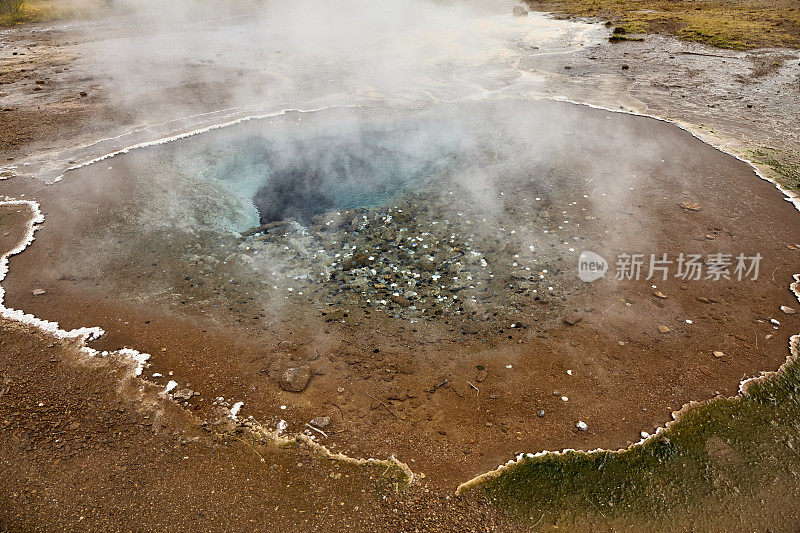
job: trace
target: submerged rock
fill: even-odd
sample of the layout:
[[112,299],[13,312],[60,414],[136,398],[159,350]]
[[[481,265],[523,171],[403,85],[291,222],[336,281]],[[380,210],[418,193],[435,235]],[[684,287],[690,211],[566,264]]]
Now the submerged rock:
[[391,301],[401,306],[402,307],[407,307],[411,304],[410,303],[409,299],[403,296],[398,295],[394,295],[391,297]]

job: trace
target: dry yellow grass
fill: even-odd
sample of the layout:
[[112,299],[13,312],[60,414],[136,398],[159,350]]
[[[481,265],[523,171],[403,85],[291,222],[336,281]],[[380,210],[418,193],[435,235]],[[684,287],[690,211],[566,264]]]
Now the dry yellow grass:
[[72,18],[85,18],[98,15],[108,8],[109,2],[105,0],[0,0],[0,26],[6,26],[28,22],[36,22]]
[[701,42],[723,48],[742,49],[777,46],[800,48],[800,3],[796,0],[525,0],[531,8],[538,11],[552,11],[562,14],[604,18],[620,26],[629,33],[662,33],[674,35],[685,40]]

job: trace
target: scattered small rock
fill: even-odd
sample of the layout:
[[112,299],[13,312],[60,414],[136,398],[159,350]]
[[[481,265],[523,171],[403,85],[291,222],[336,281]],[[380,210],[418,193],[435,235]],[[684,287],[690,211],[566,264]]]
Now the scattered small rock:
[[582,421],[578,421],[575,426],[578,430],[582,431],[586,431],[588,428],[587,424],[586,423]]
[[309,367],[306,366],[302,367],[291,367],[286,369],[280,380],[280,385],[281,389],[293,392],[302,392],[307,386],[311,378],[311,372]]
[[192,390],[188,389],[181,389],[172,394],[174,400],[178,401],[182,401],[190,399],[194,394]]
[[540,418],[542,418],[546,415],[545,410],[540,410],[537,412],[537,416]]
[[334,309],[327,312],[323,312],[322,314],[326,322],[338,322],[343,320],[348,317],[348,313],[343,309]]
[[482,371],[479,371],[475,379],[478,382],[483,382],[487,377],[487,372],[484,370],[480,370]]
[[529,16],[528,15],[528,11],[524,8],[520,6],[514,6],[512,12],[514,16],[523,17]]
[[659,290],[655,290],[651,293],[658,298],[662,299],[666,299],[667,297],[664,293]]
[[79,93],[80,97],[84,97],[88,96],[88,93],[85,91],[80,91]]
[[572,326],[575,325],[580,322],[583,318],[583,316],[578,314],[571,314],[573,315],[568,315],[563,318],[563,322],[568,325]]
[[621,66],[622,70],[627,70],[629,69],[629,65],[625,64],[624,64]]
[[326,416],[314,417],[310,422],[315,427],[322,429],[326,427],[330,424],[330,417]]
[[402,307],[406,307],[410,306],[410,301],[406,298],[404,296],[398,295],[394,295],[391,297],[391,301],[401,306]]
[[785,313],[786,314],[794,314],[796,313],[795,309],[785,305],[780,307],[781,311]]
[[462,332],[468,334],[475,334],[480,332],[481,328],[479,324],[471,321],[463,322],[460,327]]
[[724,352],[720,351],[713,351],[713,356],[717,358],[721,358],[725,356]]
[[658,329],[661,334],[665,334],[670,332],[671,331],[670,328],[664,325],[660,325],[659,324]]
[[701,206],[697,203],[693,202],[682,202],[678,204],[682,209],[695,212],[700,210]]
[[34,289],[31,293],[35,296],[40,296],[46,294],[46,291],[43,289]]

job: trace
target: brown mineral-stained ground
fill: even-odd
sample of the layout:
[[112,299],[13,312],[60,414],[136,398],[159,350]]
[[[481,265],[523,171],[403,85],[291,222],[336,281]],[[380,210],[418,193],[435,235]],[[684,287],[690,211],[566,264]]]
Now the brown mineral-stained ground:
[[[463,381],[472,380],[481,355],[469,342],[449,342],[446,366],[455,385],[402,402],[429,404],[390,412],[382,404],[344,388],[354,425],[341,427],[336,407],[330,408],[336,429],[369,429],[385,441],[361,438],[359,432],[336,434],[339,448],[357,455],[399,452],[414,471],[426,472],[437,497],[418,487],[414,496],[382,503],[367,476],[335,479],[316,460],[260,449],[271,465],[294,484],[324,484],[325,497],[315,501],[313,489],[274,493],[275,470],[265,471],[251,450],[240,443],[180,446],[180,441],[191,436],[197,421],[169,407],[168,436],[140,420],[140,401],[118,387],[118,374],[112,364],[91,368],[67,365],[74,350],[7,321],[2,324],[5,388],[0,403],[3,410],[3,478],[6,486],[3,523],[16,530],[71,522],[98,527],[106,520],[117,530],[130,515],[157,528],[174,523],[210,525],[203,520],[239,520],[303,524],[302,507],[313,510],[318,529],[342,527],[401,529],[398,520],[410,520],[406,527],[462,518],[464,523],[496,528],[494,512],[444,499],[456,482],[495,466],[516,451],[569,447],[616,447],[638,438],[638,431],[662,424],[683,401],[733,393],[741,377],[779,366],[788,351],[787,337],[797,327],[776,312],[778,305],[794,305],[787,287],[797,262],[787,245],[797,241],[796,213],[770,185],[757,179],[744,165],[703,147],[707,164],[731,170],[714,181],[681,184],[704,209],[696,214],[687,213],[655,191],[643,194],[674,229],[656,237],[665,245],[687,242],[682,221],[693,220],[697,239],[718,227],[717,241],[757,248],[777,259],[763,293],[744,283],[717,295],[715,285],[664,286],[666,301],[652,297],[647,283],[616,292],[599,289],[592,297],[632,325],[624,331],[609,330],[605,313],[588,312],[581,323],[536,342],[537,360],[525,361],[532,338],[494,339],[482,354],[495,362],[477,400]],[[686,45],[655,37],[644,43],[625,43],[571,56],[572,70],[563,71],[563,58],[542,60],[529,68],[552,73],[548,84],[555,95],[666,115],[695,125],[701,122],[722,145],[735,137],[739,147],[775,142],[785,151],[796,150],[797,73],[786,70],[746,79],[755,114],[751,120],[741,93],[716,90],[737,87],[736,72],[747,77],[758,53],[728,59],[679,54]],[[254,391],[249,380],[261,367],[252,362],[270,347],[214,332],[212,343],[199,323],[119,304],[112,297],[88,299],[86,295],[52,290],[38,300],[9,279],[7,304],[60,320],[65,327],[102,324],[108,332],[96,347],[117,348],[124,344],[155,354],[153,371],[173,370],[207,398],[233,393],[254,408],[299,402],[288,421],[296,427],[317,414],[322,401],[337,398],[335,372],[318,378],[300,401],[281,392],[268,380]],[[73,35],[67,27],[51,31],[17,30],[7,39],[28,56],[4,56],[3,107],[0,123],[3,156],[17,159],[54,154],[66,135],[88,140],[134,128],[136,118],[116,115],[101,84],[81,98],[76,92],[88,89],[84,74],[65,71]],[[347,345],[358,358],[380,343],[375,371],[396,365],[405,350],[388,320],[373,329],[387,331],[377,339],[345,324],[331,331],[331,346]],[[175,117],[225,94],[199,82],[171,93],[179,97]],[[419,374],[393,374],[410,388],[435,384],[441,372],[415,367]],[[3,246],[14,245],[22,213],[3,212]],[[278,326],[301,346],[308,324],[302,316]],[[688,309],[695,312],[695,325],[725,334],[713,338],[676,325]],[[763,338],[770,326],[752,321],[755,316],[780,318],[784,326],[768,342]],[[691,89],[663,82],[679,79],[698,66]],[[609,347],[600,361],[576,349],[598,345]],[[188,479],[198,500],[186,501],[175,488]],[[593,430],[580,434],[571,428],[577,411]],[[255,501],[276,500],[258,510],[242,500],[253,488]],[[663,316],[677,326],[664,337],[655,332]],[[534,371],[541,379],[527,397],[519,394]],[[35,79],[50,77],[44,91],[30,92]],[[727,300],[759,302],[751,307],[725,307]],[[226,358],[227,375],[215,373],[213,362]],[[651,364],[654,340],[665,366]],[[549,414],[543,419],[535,418],[533,409],[542,404]],[[557,388],[571,399],[565,406],[551,392]],[[31,255],[23,254],[11,261],[12,272]],[[46,226],[34,246],[48,247]],[[118,497],[101,511],[98,503],[113,493]],[[67,443],[58,439],[61,431],[81,438]],[[697,303],[697,295],[718,300],[718,304]],[[615,348],[613,343],[624,333],[628,346]],[[719,346],[727,355],[720,360],[709,354]],[[353,514],[331,511],[339,501]],[[231,475],[240,464],[248,475]],[[114,474],[106,474],[104,465],[114,463]],[[319,316],[317,329],[331,328]],[[488,399],[496,386],[497,400]],[[564,370],[577,370],[570,379]]]
[[[297,298],[275,309],[248,309],[246,286],[224,285],[226,274],[216,281],[231,295],[220,298],[218,307],[192,312],[189,289],[168,285],[188,306],[164,306],[145,293],[161,262],[173,264],[167,248],[125,264],[120,273],[78,269],[73,273],[63,270],[76,262],[69,250],[79,250],[83,240],[109,221],[101,211],[73,219],[75,197],[93,205],[92,191],[80,183],[106,167],[92,166],[37,193],[46,217],[31,248],[11,261],[11,270],[5,281],[7,305],[59,323],[65,330],[87,325],[102,327],[107,333],[92,346],[106,350],[127,346],[152,354],[147,374],[162,373],[155,381],[163,385],[169,380],[202,394],[188,402],[200,417],[207,416],[214,398],[245,402],[242,413],[273,427],[281,417],[289,422],[289,431],[302,431],[307,420],[325,414],[333,419],[327,444],[356,457],[387,457],[394,454],[443,489],[499,465],[518,451],[571,448],[623,447],[667,421],[671,412],[691,400],[734,394],[742,377],[777,367],[785,358],[796,319],[779,311],[780,305],[796,305],[788,287],[796,267],[795,239],[800,232],[800,220],[772,185],[756,178],[749,167],[666,123],[585,109],[581,123],[594,132],[594,122],[610,123],[610,130],[634,129],[634,137],[660,139],[672,159],[643,180],[630,180],[635,195],[624,205],[594,197],[573,206],[577,213],[559,214],[563,204],[555,204],[550,211],[580,222],[578,246],[597,247],[612,258],[618,253],[759,253],[764,257],[759,281],[683,281],[675,279],[592,284],[565,298],[542,290],[542,301],[529,292],[520,305],[528,305],[518,319],[526,328],[511,328],[512,319],[478,322],[479,335],[464,334],[460,317],[447,314],[413,323],[376,309],[369,313],[358,296],[349,302],[347,318],[329,322],[314,305]],[[308,365],[317,374],[302,394],[281,391],[277,382],[285,366]],[[608,185],[598,173],[587,190],[570,190],[571,197]],[[607,155],[594,152],[595,163],[624,149],[608,138]],[[535,321],[556,318],[556,327],[540,328]],[[700,204],[699,212],[679,207],[685,200]],[[577,313],[583,319],[574,326],[560,322]],[[201,276],[183,264],[180,272],[195,280]],[[115,196],[113,182],[95,194]],[[579,433],[573,425],[584,420],[591,430]],[[782,326],[775,331],[768,319],[778,317]],[[478,383],[479,366],[484,367],[488,377]],[[127,247],[126,235],[118,234],[122,248]],[[653,283],[667,298],[654,296]],[[118,182],[132,188],[131,176]],[[669,334],[659,333],[659,325],[669,326]],[[583,160],[573,161],[578,175]],[[35,297],[36,287],[48,292]]]
[[212,530],[273,529],[277,524],[309,531],[355,530],[389,531],[440,528],[463,531],[481,531],[512,528],[487,504],[435,493],[420,483],[400,494],[386,477],[384,467],[359,467],[326,460],[304,450],[246,443],[243,439],[205,431],[196,417],[161,397],[155,387],[143,384],[112,359],[86,360],[73,342],[42,335],[29,328],[3,320],[0,341],[3,357],[0,363],[0,476],[4,482],[0,498],[0,526],[9,532],[59,528],[74,530]]

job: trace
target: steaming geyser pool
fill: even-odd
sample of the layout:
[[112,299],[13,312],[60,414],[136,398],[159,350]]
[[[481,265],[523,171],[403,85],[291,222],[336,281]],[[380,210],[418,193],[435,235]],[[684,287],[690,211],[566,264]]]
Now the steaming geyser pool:
[[[778,366],[789,336],[765,320],[788,289],[767,276],[748,282],[651,276],[614,279],[620,255],[760,253],[776,279],[790,279],[793,267],[787,246],[796,231],[790,205],[775,202],[773,187],[756,179],[750,168],[667,123],[555,102],[495,100],[411,108],[335,108],[312,112],[292,111],[133,151],[67,173],[63,181],[35,191],[46,217],[33,246],[12,260],[5,303],[71,328],[98,325],[107,333],[91,344],[100,350],[130,346],[153,355],[143,375],[161,386],[175,380],[183,402],[213,421],[221,408],[243,402],[242,413],[274,428],[284,419],[290,431],[302,431],[306,421],[322,413],[333,419],[331,442],[355,456],[397,455],[445,484],[494,468],[514,451],[623,445],[659,425],[684,402],[734,390],[741,376]],[[577,258],[588,249],[608,260],[606,277],[587,284],[577,276]],[[302,394],[280,387],[286,368],[308,370]],[[738,325],[747,323],[771,336],[753,350]],[[32,295],[33,288],[46,289],[47,300]],[[575,429],[581,420],[591,431]]]
[[[140,251],[154,248],[162,266],[168,253],[168,269],[158,268],[148,276],[145,292],[141,281],[117,280],[115,288],[144,299],[171,293],[171,305],[232,308],[226,300],[227,283],[246,284],[249,298],[238,312],[259,316],[281,299],[319,306],[367,305],[412,320],[442,315],[463,317],[480,325],[501,320],[530,322],[521,307],[574,292],[581,285],[576,276],[565,276],[582,244],[581,225],[588,219],[589,196],[578,192],[586,179],[577,168],[567,170],[562,161],[579,129],[566,107],[508,103],[444,105],[422,110],[334,109],[312,113],[293,112],[256,124],[246,124],[121,156],[105,171],[149,177],[146,186],[107,211],[113,235],[129,235],[137,244],[108,250],[109,235],[93,236],[92,249],[104,249],[102,264],[106,272],[130,268],[150,272],[153,257]],[[99,179],[100,165],[81,171],[90,181]]]

